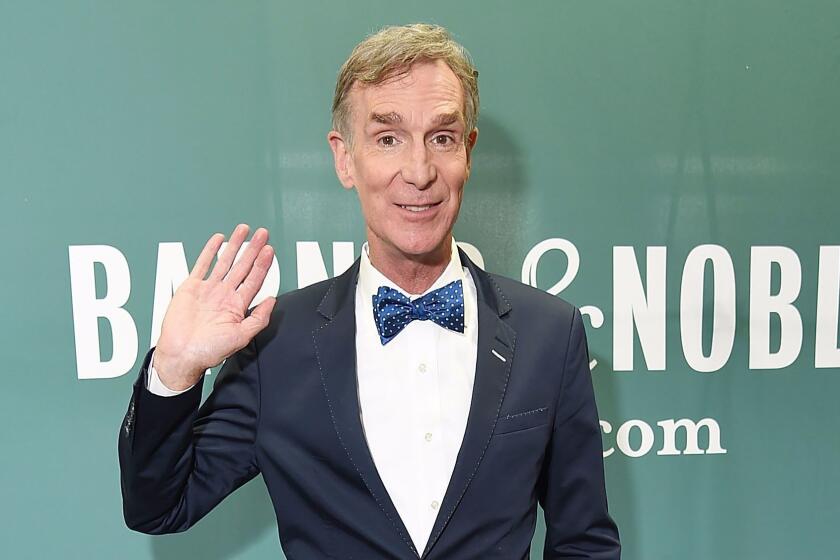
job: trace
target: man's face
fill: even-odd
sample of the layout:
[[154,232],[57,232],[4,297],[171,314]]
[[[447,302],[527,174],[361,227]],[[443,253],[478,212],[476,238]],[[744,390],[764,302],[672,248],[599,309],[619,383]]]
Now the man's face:
[[470,153],[478,131],[465,132],[464,95],[461,84],[450,68],[442,61],[415,63],[405,75],[376,86],[361,87],[356,83],[350,92],[352,147],[334,130],[328,138],[335,156],[337,173],[343,185],[357,190],[367,228],[367,234],[372,259],[394,262],[407,259],[432,264],[448,258],[451,232],[459,211],[464,185],[470,172]]

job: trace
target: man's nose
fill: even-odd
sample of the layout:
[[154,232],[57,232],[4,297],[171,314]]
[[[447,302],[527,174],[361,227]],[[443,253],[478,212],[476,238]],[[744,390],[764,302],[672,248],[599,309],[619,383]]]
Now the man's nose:
[[414,186],[418,189],[423,190],[431,186],[436,179],[437,171],[434,163],[433,156],[425,142],[418,142],[413,144],[411,148],[407,153],[402,166],[402,177],[404,181]]

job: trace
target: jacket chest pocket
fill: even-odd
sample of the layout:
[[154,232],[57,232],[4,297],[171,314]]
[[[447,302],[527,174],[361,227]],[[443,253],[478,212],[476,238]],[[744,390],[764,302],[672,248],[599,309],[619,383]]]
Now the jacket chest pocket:
[[546,406],[502,415],[498,418],[493,435],[495,436],[514,433],[549,425],[551,419],[549,413],[549,408]]

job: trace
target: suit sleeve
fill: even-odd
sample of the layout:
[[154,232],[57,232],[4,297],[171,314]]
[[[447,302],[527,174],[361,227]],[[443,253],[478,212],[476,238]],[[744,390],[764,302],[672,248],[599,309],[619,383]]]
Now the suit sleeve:
[[599,421],[589,367],[589,358],[585,332],[580,311],[574,309],[552,437],[547,450],[539,485],[539,501],[545,512],[546,530],[544,559],[578,559],[619,560],[620,546],[617,527],[608,512]]
[[247,346],[229,358],[221,369],[211,394],[199,409],[204,378],[184,393],[167,397],[155,395],[146,388],[149,362],[153,349],[148,353],[135,384],[127,412],[120,430],[118,447],[125,523],[131,529],[150,534],[160,534],[184,531],[194,524],[233,491],[259,473],[255,448],[259,411],[259,375],[255,344],[252,340]]

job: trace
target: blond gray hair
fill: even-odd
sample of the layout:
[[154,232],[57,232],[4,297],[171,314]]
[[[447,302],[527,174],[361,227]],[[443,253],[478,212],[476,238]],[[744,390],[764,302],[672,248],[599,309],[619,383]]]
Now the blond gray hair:
[[420,23],[402,26],[388,26],[369,36],[356,46],[339,71],[332,107],[332,127],[350,142],[351,138],[350,118],[351,114],[349,95],[353,85],[357,83],[367,86],[376,85],[408,73],[414,63],[441,60],[447,64],[461,83],[464,96],[464,116],[467,135],[476,127],[479,109],[478,72],[465,48],[454,40],[446,29],[440,26]]

